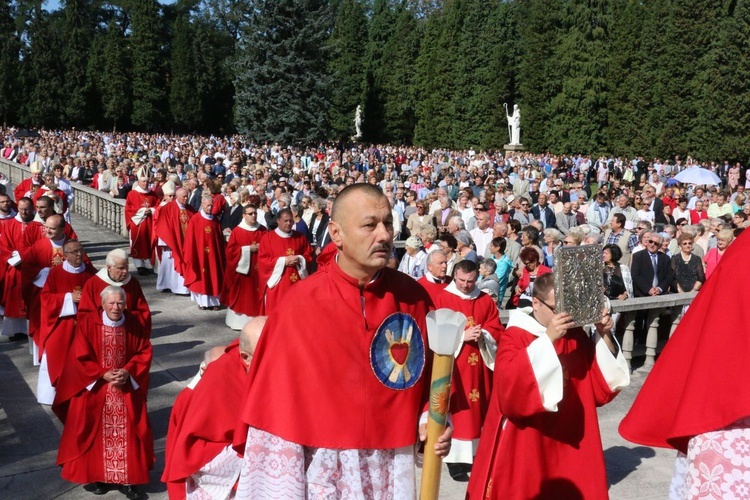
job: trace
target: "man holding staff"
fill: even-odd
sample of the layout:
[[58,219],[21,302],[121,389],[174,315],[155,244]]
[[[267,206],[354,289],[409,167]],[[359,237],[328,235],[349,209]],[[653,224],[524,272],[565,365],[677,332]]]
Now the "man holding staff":
[[[343,189],[334,202],[329,232],[338,252],[336,258],[309,278],[294,286],[272,312],[257,347],[249,375],[251,382],[240,411],[240,419],[248,426],[245,435],[235,434],[235,449],[245,455],[236,498],[322,498],[334,493],[345,498],[415,498],[415,445],[427,436],[423,426],[417,425],[425,403],[431,363],[424,319],[431,303],[428,294],[411,278],[386,267],[393,245],[392,213],[388,200],[374,185],[356,184]],[[451,430],[446,430],[433,449],[443,457],[449,451]]]

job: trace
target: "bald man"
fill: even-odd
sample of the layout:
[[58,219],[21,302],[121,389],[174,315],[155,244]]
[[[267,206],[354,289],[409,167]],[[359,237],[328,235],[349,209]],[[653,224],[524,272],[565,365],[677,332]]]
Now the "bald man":
[[[241,403],[250,365],[257,343],[266,321],[266,316],[259,316],[250,320],[243,328],[239,338],[223,349],[221,355],[207,366],[195,385],[184,390],[178,398],[184,399],[182,393],[187,394],[187,401],[173,407],[167,439],[165,467],[162,479],[166,484],[171,498],[229,498],[239,476],[242,460],[232,448],[236,419],[236,411]],[[213,355],[213,349],[208,353]]]
[[[419,429],[422,440],[427,433],[417,424],[425,401],[425,384],[430,382],[425,316],[432,302],[423,288],[410,277],[386,267],[393,250],[393,214],[387,198],[372,184],[354,184],[341,191],[334,203],[328,231],[339,254],[309,278],[292,287],[271,315],[255,352],[246,397],[240,409],[240,418],[247,426],[246,436],[235,435],[235,449],[245,454],[236,498],[289,497],[325,497],[332,491],[353,498],[395,496],[406,499],[415,497],[414,451]],[[435,446],[436,453],[444,456],[450,448],[450,429]],[[280,463],[296,464],[292,471]],[[355,464],[354,471],[344,464]]]

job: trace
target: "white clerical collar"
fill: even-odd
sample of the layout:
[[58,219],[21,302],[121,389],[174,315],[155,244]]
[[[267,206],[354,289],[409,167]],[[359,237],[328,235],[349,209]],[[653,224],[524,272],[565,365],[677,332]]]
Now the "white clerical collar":
[[63,261],[62,265],[64,270],[69,273],[74,274],[78,274],[82,272],[86,269],[86,265],[83,261],[81,265],[77,267],[73,267],[68,261]]
[[452,281],[445,289],[446,291],[457,296],[462,299],[467,300],[474,300],[480,295],[481,291],[476,285],[470,294],[466,294],[458,290],[456,286],[455,281]]
[[13,218],[15,218],[17,214],[12,208],[10,212],[8,215],[4,215],[0,214],[0,220],[5,220]]
[[64,237],[58,240],[50,240],[50,244],[51,243],[53,248],[61,248],[64,244],[66,240]]
[[509,313],[509,320],[506,328],[514,327],[518,327],[538,337],[546,334],[546,328],[537,321],[531,314],[533,310],[531,307],[525,307],[512,310]]
[[44,225],[45,221],[39,216],[38,212],[37,212],[34,217],[33,222],[38,222]]
[[103,313],[102,311],[102,319],[104,326],[113,327],[117,327],[123,325],[125,321],[125,315],[123,314],[121,318],[119,320],[115,321],[112,320],[107,317],[106,312],[105,310]]
[[[434,283],[438,283],[437,280],[437,278],[428,271],[425,271],[424,275],[426,279],[430,282]],[[441,283],[445,281],[445,279],[444,278],[441,282]]]
[[255,226],[251,226],[245,222],[244,218],[238,225],[238,227],[242,228],[244,230],[251,231],[255,231],[259,229],[260,225],[256,223]]
[[175,202],[178,206],[179,210],[180,208],[181,210],[186,208],[186,206],[182,204],[181,204],[175,200]]
[[103,281],[109,285],[121,287],[125,285],[130,281],[132,276],[128,273],[125,279],[121,282],[117,282],[111,279],[108,274],[106,266],[100,270],[96,274],[96,276],[103,280]]
[[201,216],[205,219],[209,220],[213,220],[213,215],[211,214],[206,214],[201,208],[200,212]]
[[292,232],[287,233],[283,232],[280,228],[277,227],[275,230],[275,233],[282,238],[289,238],[292,236]]
[[134,191],[138,192],[142,194],[148,194],[150,191],[148,189],[144,189],[140,187],[141,186],[137,184],[131,189]]

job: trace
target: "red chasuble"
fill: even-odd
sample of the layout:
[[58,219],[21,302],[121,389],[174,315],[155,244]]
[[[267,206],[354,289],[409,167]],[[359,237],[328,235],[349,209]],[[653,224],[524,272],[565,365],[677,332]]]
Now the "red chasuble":
[[500,336],[494,374],[494,389],[472,471],[467,493],[469,499],[527,500],[532,499],[608,499],[605,465],[596,408],[612,400],[616,395],[608,386],[595,360],[595,346],[581,328],[571,330],[554,344],[563,370],[563,396],[555,412],[546,411],[542,403],[541,393],[526,349],[537,337],[525,330],[511,325]]
[[[141,484],[150,482],[148,472],[154,465],[153,438],[146,405],[152,352],[149,336],[136,318],[126,313],[124,325],[107,327],[100,318],[86,317],[79,321],[67,364],[59,381],[53,409],[64,425],[57,461],[62,467],[62,478],[78,483],[103,482],[113,484]],[[137,390],[129,380],[121,390],[100,378],[112,368],[125,368],[138,385]],[[86,387],[95,382],[90,391]]]
[[275,230],[268,232],[267,236],[262,239],[258,253],[258,270],[260,282],[264,292],[264,301],[262,305],[263,311],[267,314],[271,313],[281,303],[281,299],[292,286],[301,280],[297,266],[288,266],[284,267],[280,280],[275,286],[269,288],[268,283],[280,258],[293,255],[301,255],[308,265],[311,261],[313,252],[305,236],[293,229],[290,238],[282,238]]
[[11,318],[26,318],[26,307],[22,297],[22,275],[20,266],[12,266],[6,262],[11,258],[14,251],[21,253],[24,249],[23,244],[23,233],[28,228],[28,224],[21,221],[20,214],[5,223],[3,232],[0,235],[0,265],[5,266],[5,270],[3,294],[3,303],[5,310],[5,316]]
[[[452,415],[454,427],[453,438],[465,440],[478,439],[486,416],[492,390],[492,371],[484,364],[477,341],[464,341],[455,359],[452,384],[450,411]],[[462,298],[446,290],[438,294],[435,304],[436,308],[446,308],[463,313],[468,318],[466,329],[478,324],[497,342],[504,329],[499,320],[497,306],[489,295],[476,289],[475,298]],[[455,285],[448,287],[455,291]]]
[[[41,347],[39,333],[41,322],[41,303],[39,299],[42,288],[33,283],[37,275],[45,268],[52,268],[60,266],[64,259],[62,246],[54,247],[50,239],[46,238],[37,241],[24,252],[22,264],[22,292],[24,301],[27,306],[27,314],[29,322],[28,329],[29,335],[39,347]],[[39,354],[41,358],[42,353],[41,348]]]
[[171,442],[166,443],[169,455],[161,481],[182,483],[183,492],[185,480],[212,460],[228,445],[232,444],[237,420],[237,410],[242,402],[248,377],[246,369],[239,355],[239,341],[236,340],[225,349],[225,353],[215,361],[208,365],[201,379],[192,391],[187,405],[182,408],[183,418],[176,418],[176,429],[170,429]]
[[183,208],[174,200],[158,208],[159,215],[154,228],[155,236],[163,241],[172,251],[172,255],[176,272],[184,277],[184,264],[183,253],[185,236],[187,229],[188,223],[196,212],[190,205],[185,205]]
[[254,317],[260,315],[263,289],[259,278],[258,267],[258,251],[251,253],[250,267],[246,273],[237,272],[237,268],[242,256],[242,247],[259,243],[267,231],[262,225],[253,231],[243,222],[232,230],[227,246],[226,253],[227,267],[221,297],[221,302],[234,312],[247,316]]
[[696,435],[719,430],[750,414],[750,364],[747,357],[750,352],[750,337],[745,333],[750,322],[750,310],[747,305],[750,295],[747,288],[748,268],[747,257],[750,250],[750,232],[743,232],[729,247],[712,275],[701,289],[664,349],[619,428],[620,434],[629,441],[646,445],[677,449],[685,453],[690,439]]
[[447,277],[445,282],[441,283],[437,283],[430,281],[427,277],[427,273],[420,278],[416,281],[427,291],[434,303],[437,297],[447,286],[450,281],[450,277]]
[[149,191],[145,193],[138,191],[136,187],[128,193],[125,205],[125,221],[129,231],[131,250],[131,258],[145,260],[151,259],[152,255],[152,241],[153,219],[150,212],[140,224],[136,224],[132,219],[141,208],[154,208],[158,206],[159,202],[157,197],[153,192]]
[[189,221],[186,234],[184,247],[185,271],[184,278],[186,287],[193,293],[211,296],[220,296],[223,283],[225,260],[225,242],[221,227],[216,218],[208,219],[200,212]]
[[[23,240],[22,247],[27,248],[31,247],[36,242],[42,239],[46,239],[46,231],[44,227],[44,222],[37,217],[29,224],[23,234]],[[66,239],[78,239],[77,235],[70,224],[66,223],[64,230],[64,232]]]
[[[53,195],[57,197],[60,201],[54,204],[55,205],[55,209],[58,214],[63,214],[67,211],[68,207],[67,196],[62,190],[58,189],[51,190],[45,186],[41,186],[34,194],[32,198],[35,206],[38,199],[42,196],[48,196]],[[53,199],[53,203],[55,198],[50,198]]]
[[96,317],[100,317],[103,311],[101,304],[102,301],[100,293],[108,286],[120,286],[126,291],[126,310],[138,318],[150,336],[151,328],[151,314],[140,284],[132,275],[128,274],[127,278],[122,282],[115,282],[109,278],[106,267],[98,271],[94,277],[87,281],[83,288],[81,300],[78,306],[78,318],[79,322],[86,314],[94,313]]
[[34,184],[33,180],[30,176],[29,178],[23,180],[18,184],[14,190],[15,201],[18,202],[22,198],[26,196],[31,197],[36,191],[40,189],[40,184]]
[[[395,270],[384,268],[373,281],[361,288],[354,278],[345,275],[336,262],[331,262],[307,279],[291,288],[269,317],[256,349],[249,373],[250,380],[240,415],[242,423],[305,446],[344,449],[389,449],[412,445],[417,441],[418,419],[426,399],[430,380],[432,355],[427,344],[425,317],[431,306],[429,296],[413,279]],[[247,427],[235,431],[234,449],[244,453]]]
[[41,311],[41,323],[38,338],[38,342],[40,353],[46,351],[49,376],[53,387],[56,386],[72,343],[76,324],[76,315],[60,316],[64,306],[66,295],[77,290],[82,290],[84,285],[95,273],[94,267],[83,265],[82,272],[71,272],[64,263],[51,269],[40,295]]
[[186,488],[185,481],[172,481],[167,478],[167,471],[172,469],[172,447],[186,414],[194,390],[188,386],[179,393],[176,398],[171,411],[165,446],[165,459],[164,472],[160,480],[167,485],[167,493],[170,500],[184,500],[186,497]]

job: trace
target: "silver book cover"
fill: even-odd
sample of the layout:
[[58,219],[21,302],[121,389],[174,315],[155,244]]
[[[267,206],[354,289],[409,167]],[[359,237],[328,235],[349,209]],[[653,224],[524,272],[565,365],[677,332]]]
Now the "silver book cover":
[[604,304],[602,245],[583,245],[570,247],[558,247],[554,253],[554,266],[556,309],[558,313],[565,312],[571,315],[578,326],[599,322]]

